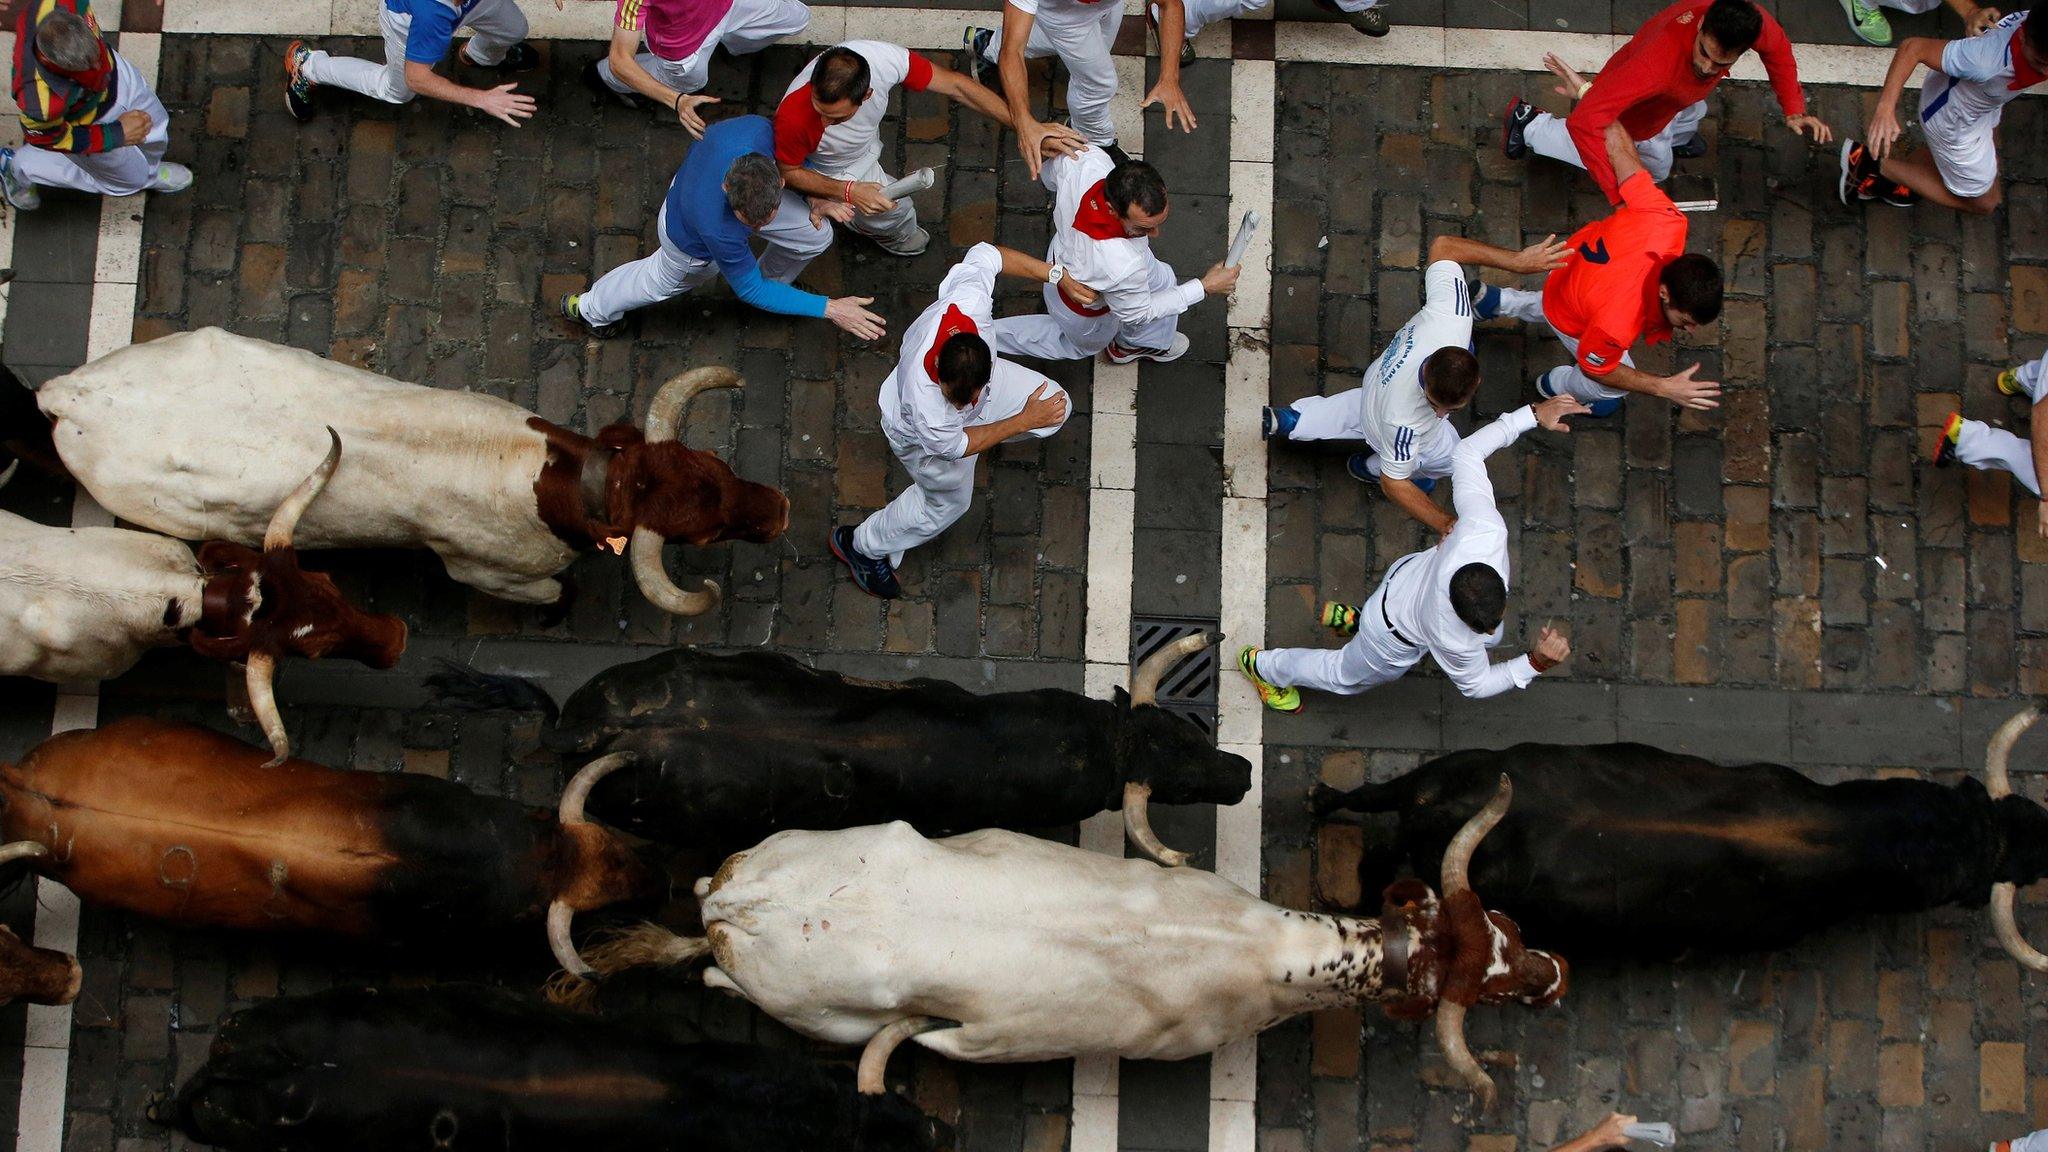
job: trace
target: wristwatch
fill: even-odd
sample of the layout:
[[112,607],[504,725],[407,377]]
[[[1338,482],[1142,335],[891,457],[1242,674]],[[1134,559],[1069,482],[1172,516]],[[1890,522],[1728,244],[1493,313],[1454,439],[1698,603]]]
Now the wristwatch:
[[1066,274],[1066,270],[1062,265],[1052,264],[1049,268],[1046,279],[1047,284],[1056,286],[1063,280]]

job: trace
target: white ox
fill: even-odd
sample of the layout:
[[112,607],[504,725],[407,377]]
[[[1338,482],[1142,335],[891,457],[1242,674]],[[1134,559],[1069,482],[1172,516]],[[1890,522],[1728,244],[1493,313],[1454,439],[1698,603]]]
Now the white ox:
[[[677,964],[711,952],[706,984],[738,993],[801,1034],[831,1042],[868,1045],[862,1060],[862,1090],[880,1092],[888,1053],[906,1037],[953,1058],[981,1062],[1031,1061],[1089,1055],[1175,1060],[1209,1052],[1309,1010],[1380,1000],[1393,1015],[1416,1019],[1436,1010],[1438,1036],[1448,1060],[1472,1088],[1490,1101],[1493,1085],[1464,1044],[1463,1013],[1474,1002],[1553,1003],[1565,991],[1566,971],[1560,959],[1522,946],[1513,922],[1484,910],[1464,879],[1472,849],[1508,808],[1506,778],[1499,796],[1468,824],[1444,859],[1443,902],[1418,881],[1389,887],[1384,914],[1372,919],[1297,912],[1270,905],[1211,873],[1103,855],[1007,831],[985,830],[933,842],[902,823],[831,832],[784,831],[731,858],[697,887],[707,937],[689,940],[645,924],[593,949],[570,967],[598,975],[641,964]],[[556,982],[556,998],[575,1001],[592,987],[572,976]]]
[[426,547],[438,553],[452,578],[508,600],[557,605],[565,593],[557,577],[580,552],[631,541],[633,570],[644,594],[667,611],[692,614],[716,605],[716,585],[688,594],[669,581],[660,556],[665,537],[703,544],[726,539],[772,540],[787,525],[788,501],[771,488],[738,480],[721,460],[674,442],[677,419],[696,391],[743,383],[729,369],[699,368],[665,384],[651,406],[646,434],[618,424],[592,438],[566,431],[500,398],[402,383],[293,349],[208,328],[124,348],[44,385],[37,395],[63,463],[102,505],[124,519],[185,539],[258,540],[271,510],[325,449],[324,427],[336,428],[350,449],[323,499],[300,526],[301,547]]
[[150,648],[188,644],[206,656],[247,662],[249,703],[281,759],[289,749],[271,688],[275,662],[281,655],[345,656],[382,668],[394,665],[405,643],[406,625],[393,616],[367,614],[349,605],[327,576],[300,570],[291,545],[294,526],[332,474],[342,451],[337,439],[320,466],[278,505],[263,534],[264,552],[215,541],[195,552],[183,543],[157,534],[117,528],[56,528],[0,511],[0,673],[64,683],[95,681],[122,675]]

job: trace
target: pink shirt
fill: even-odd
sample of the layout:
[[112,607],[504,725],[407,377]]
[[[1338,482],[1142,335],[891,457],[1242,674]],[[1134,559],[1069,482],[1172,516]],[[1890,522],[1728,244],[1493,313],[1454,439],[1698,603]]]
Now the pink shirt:
[[615,27],[620,30],[642,32],[650,52],[664,60],[680,62],[698,53],[732,8],[733,0],[617,0]]

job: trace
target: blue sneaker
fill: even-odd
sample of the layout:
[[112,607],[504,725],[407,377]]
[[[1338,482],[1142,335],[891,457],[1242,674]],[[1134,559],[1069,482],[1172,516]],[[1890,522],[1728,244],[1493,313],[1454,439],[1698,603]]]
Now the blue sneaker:
[[1290,439],[1298,423],[1299,413],[1290,406],[1278,407],[1267,406],[1262,409],[1262,440]]
[[[1620,411],[1622,402],[1621,398],[1608,398],[1589,402],[1582,401],[1588,407],[1590,416],[1594,418],[1605,418],[1613,416]],[[1549,384],[1549,373],[1548,372],[1536,378],[1536,390],[1543,399],[1555,398],[1556,394]]]
[[[1354,478],[1363,483],[1378,483],[1380,478],[1369,470],[1369,461],[1374,457],[1375,453],[1353,453],[1346,459],[1346,470]],[[1419,476],[1409,477],[1411,483],[1425,493],[1433,493],[1437,482],[1435,478]]]
[[854,582],[863,592],[884,600],[896,599],[900,596],[900,585],[887,558],[871,558],[859,552],[853,544],[855,529],[849,526],[834,527],[829,539],[829,547],[834,556],[847,566]]
[[10,206],[22,211],[34,210],[40,206],[40,194],[34,186],[19,175],[15,165],[16,148],[0,148],[0,194]]
[[1476,293],[1471,294],[1471,302],[1475,319],[1481,321],[1489,321],[1499,314],[1501,291],[1499,287],[1489,284],[1481,283]]
[[963,33],[963,53],[970,78],[994,89],[1000,82],[996,63],[988,57],[988,49],[995,35],[994,29],[984,27],[968,26]]

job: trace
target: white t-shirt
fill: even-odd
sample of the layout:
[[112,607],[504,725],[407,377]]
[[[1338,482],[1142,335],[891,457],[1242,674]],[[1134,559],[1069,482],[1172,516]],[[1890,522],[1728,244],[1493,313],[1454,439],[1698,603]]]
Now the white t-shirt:
[[1054,13],[1062,15],[1084,13],[1092,15],[1099,14],[1105,4],[1113,4],[1116,0],[1007,0],[1008,5],[1036,18],[1042,13]]
[[1054,157],[1041,164],[1041,181],[1054,196],[1054,233],[1047,260],[1064,266],[1071,275],[1100,294],[1097,306],[1083,314],[1100,315],[1105,309],[1125,324],[1136,325],[1175,315],[1200,302],[1204,295],[1200,280],[1190,280],[1156,292],[1150,288],[1152,267],[1157,261],[1146,238],[1131,238],[1123,234],[1121,220],[1099,188],[1116,164],[1103,148],[1092,146],[1078,155]]
[[1425,395],[1419,373],[1424,359],[1444,347],[1468,348],[1471,342],[1473,319],[1463,267],[1454,261],[1435,261],[1425,271],[1425,306],[1397,333],[1365,373],[1361,395],[1361,428],[1379,457],[1383,474],[1394,479],[1410,478],[1437,438],[1445,435],[1444,418],[1436,413]]
[[827,126],[811,101],[810,82],[818,60],[814,56],[793,79],[774,115],[775,152],[778,163],[789,165],[806,164],[818,172],[843,178],[859,178],[881,155],[880,127],[894,89],[900,84],[911,91],[925,91],[935,74],[928,58],[899,45],[873,40],[856,40],[838,46],[857,53],[867,62],[870,74],[870,93],[849,121]]
[[962,410],[947,400],[932,369],[938,348],[965,324],[984,335],[992,323],[993,290],[1002,266],[1001,254],[991,243],[977,243],[943,280],[936,300],[904,332],[898,365],[882,385],[879,400],[882,424],[898,438],[917,442],[928,454],[953,461],[966,456],[966,428],[978,422],[991,390],[984,388],[973,404]]
[[2009,14],[1981,35],[1949,42],[1943,50],[1940,71],[1929,73],[1923,85],[1919,115],[1925,127],[1953,138],[1968,130],[1987,131],[2001,119],[2003,107],[2027,89],[2043,81],[2044,75],[2030,67],[2018,42],[2028,13],[2020,11]]

